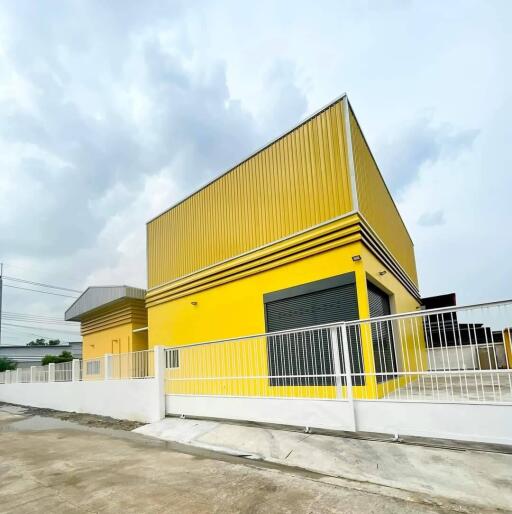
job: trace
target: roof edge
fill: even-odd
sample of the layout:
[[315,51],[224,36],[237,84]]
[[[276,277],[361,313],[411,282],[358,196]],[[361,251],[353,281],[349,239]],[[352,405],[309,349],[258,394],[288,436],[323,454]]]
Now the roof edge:
[[81,321],[81,319],[84,315],[94,311],[103,307],[124,299],[142,299],[144,302],[144,298],[138,298],[127,294],[96,306],[88,310],[81,313],[68,318],[68,314],[71,309],[86,295],[89,290],[93,289],[124,288],[126,292],[129,289],[133,289],[143,293],[144,297],[148,291],[145,289],[132,286],[122,285],[115,286],[88,286],[84,291],[66,310],[64,314],[64,321]]
[[342,94],[301,120],[298,124],[289,129],[285,132],[269,141],[235,164],[230,167],[225,171],[199,187],[183,198],[150,219],[146,222],[146,226],[168,212],[187,200],[226,175],[244,163],[294,131],[334,105],[346,98],[348,99],[348,94],[345,92]]

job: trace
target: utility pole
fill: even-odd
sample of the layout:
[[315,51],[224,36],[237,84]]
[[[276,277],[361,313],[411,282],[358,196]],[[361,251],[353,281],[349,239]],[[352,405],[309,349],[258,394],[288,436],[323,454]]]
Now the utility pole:
[[1,344],[1,338],[2,320],[2,300],[3,276],[3,263],[0,263],[0,346]]

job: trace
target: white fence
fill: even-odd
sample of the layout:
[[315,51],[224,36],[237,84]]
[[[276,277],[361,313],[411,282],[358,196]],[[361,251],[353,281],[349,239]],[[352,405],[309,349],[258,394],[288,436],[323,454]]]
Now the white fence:
[[233,419],[342,430],[440,437],[512,444],[512,301],[457,308],[430,310],[218,341],[136,352],[56,365],[42,366],[0,374],[0,401],[144,420],[158,419],[166,414]]
[[152,349],[128,353],[112,354],[106,356],[106,364],[108,371],[108,378],[113,379],[133,379],[150,378],[154,377],[155,370],[154,363],[154,354]]
[[36,366],[32,367],[32,382],[48,382],[49,380],[49,365],[45,365],[43,366]]
[[87,413],[146,422],[162,419],[165,415],[165,408],[163,386],[164,360],[165,356],[163,346],[153,350],[113,356],[107,355],[100,358],[81,361],[75,360],[69,362],[24,368],[0,373],[0,401],[23,405],[67,411]]
[[118,379],[119,380],[132,379],[155,378],[155,359],[153,350],[140,351],[118,354],[109,354],[93,359],[81,360],[77,359],[60,363],[53,363],[43,366],[33,366],[29,368],[19,368],[15,370],[0,373],[0,384],[11,383],[58,382],[106,380]]
[[57,363],[55,365],[55,381],[62,382],[68,381],[72,381],[72,360],[67,362]]
[[172,414],[249,420],[348,430],[401,433],[512,443],[512,376],[511,363],[512,301],[457,308],[429,310],[357,321],[170,348],[166,350],[166,377],[167,411]]

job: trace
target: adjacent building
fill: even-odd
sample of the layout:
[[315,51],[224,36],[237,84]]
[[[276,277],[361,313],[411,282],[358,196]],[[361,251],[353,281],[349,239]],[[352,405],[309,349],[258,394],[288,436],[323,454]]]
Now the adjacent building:
[[67,342],[52,346],[48,345],[40,346],[3,345],[0,345],[0,357],[5,357],[15,362],[18,368],[26,368],[40,365],[43,358],[48,355],[52,355],[56,356],[65,351],[70,352],[75,359],[82,359],[82,341],[77,342]]
[[65,320],[80,322],[83,341],[83,358],[86,360],[102,356],[107,353],[111,354],[132,352],[147,349],[147,316],[145,306],[145,289],[124,286],[115,286],[90,287],[65,311]]

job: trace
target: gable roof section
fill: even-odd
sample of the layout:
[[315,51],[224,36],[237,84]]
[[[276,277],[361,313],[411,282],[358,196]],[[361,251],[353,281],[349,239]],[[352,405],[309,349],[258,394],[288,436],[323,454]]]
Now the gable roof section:
[[87,288],[82,295],[65,311],[65,321],[80,321],[84,315],[94,310],[123,299],[137,299],[144,300],[146,291],[143,289],[123,285],[121,286],[92,286]]

